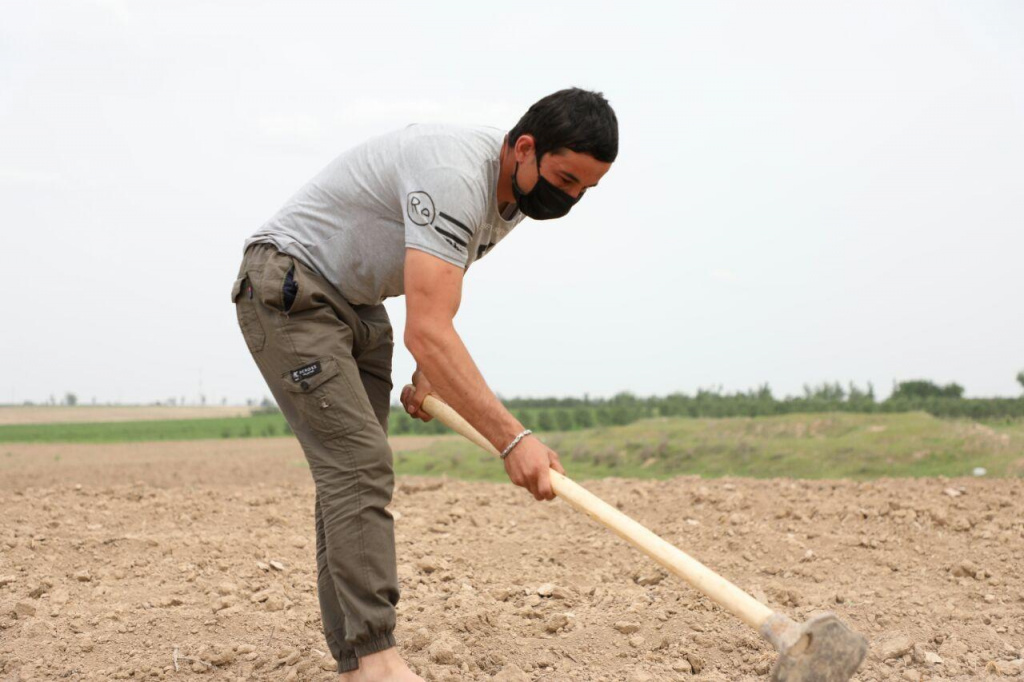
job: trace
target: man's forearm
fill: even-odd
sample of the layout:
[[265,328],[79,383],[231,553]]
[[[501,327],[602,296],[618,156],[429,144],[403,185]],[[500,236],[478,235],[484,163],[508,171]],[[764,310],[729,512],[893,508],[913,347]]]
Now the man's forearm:
[[439,324],[431,328],[407,327],[405,338],[406,344],[427,379],[444,399],[499,450],[503,449],[523,428],[522,424],[504,407],[487,384],[457,332],[452,324]]

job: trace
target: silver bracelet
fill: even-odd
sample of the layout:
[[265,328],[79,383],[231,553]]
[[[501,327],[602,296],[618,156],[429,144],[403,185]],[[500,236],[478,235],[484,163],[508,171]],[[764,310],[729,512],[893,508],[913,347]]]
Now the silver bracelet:
[[514,439],[503,451],[500,456],[503,461],[520,442],[525,437],[533,433],[531,430],[527,429],[517,435]]

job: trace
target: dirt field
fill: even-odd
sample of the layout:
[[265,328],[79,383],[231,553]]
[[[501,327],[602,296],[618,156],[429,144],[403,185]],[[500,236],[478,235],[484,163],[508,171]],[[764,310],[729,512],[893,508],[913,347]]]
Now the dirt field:
[[147,406],[79,406],[71,407],[51,406],[0,406],[0,425],[62,423],[142,421],[157,420],[175,420],[248,416],[253,412],[250,407],[238,406],[181,407]]
[[[0,454],[0,681],[141,679],[332,680],[319,626],[313,549],[312,485],[297,447],[286,439],[101,446],[4,445]],[[871,483],[677,479],[664,482],[602,480],[586,486],[780,609],[802,619],[815,610],[830,609],[871,638],[872,653],[857,680],[967,680],[1024,678],[1024,480],[893,480]],[[427,680],[762,680],[773,659],[771,651],[752,632],[560,501],[541,505],[513,486],[401,478],[394,502],[402,587],[397,637],[408,660]]]

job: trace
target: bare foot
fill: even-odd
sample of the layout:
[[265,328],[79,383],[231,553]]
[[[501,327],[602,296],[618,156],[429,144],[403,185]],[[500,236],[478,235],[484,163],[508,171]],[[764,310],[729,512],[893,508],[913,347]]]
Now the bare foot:
[[355,670],[341,674],[339,678],[340,682],[425,682],[422,678],[411,671],[398,653],[396,649],[392,647],[383,651],[368,655],[359,659],[359,668]]

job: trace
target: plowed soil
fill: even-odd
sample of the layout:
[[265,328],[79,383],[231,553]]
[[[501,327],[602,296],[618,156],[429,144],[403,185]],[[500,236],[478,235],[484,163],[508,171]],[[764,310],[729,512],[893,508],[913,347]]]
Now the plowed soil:
[[219,418],[249,416],[253,408],[234,406],[179,407],[163,406],[77,406],[73,407],[51,406],[2,406],[0,410],[0,425],[59,423],[84,423]]
[[[88,446],[5,445],[0,454],[0,680],[214,679],[219,680],[329,680],[336,677],[320,631],[314,554],[312,482],[295,443],[283,439]],[[682,478],[659,482],[610,479],[585,483],[588,488],[780,610],[800,620],[827,609],[870,638],[871,651],[857,681],[1024,679],[1024,480],[884,480],[869,482]],[[765,678],[775,655],[754,632],[561,501],[540,504],[512,485],[400,478],[394,501],[402,594],[397,635],[403,655],[427,680],[752,680]]]

